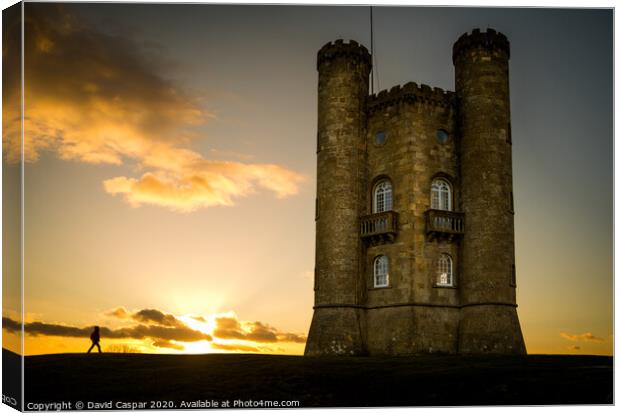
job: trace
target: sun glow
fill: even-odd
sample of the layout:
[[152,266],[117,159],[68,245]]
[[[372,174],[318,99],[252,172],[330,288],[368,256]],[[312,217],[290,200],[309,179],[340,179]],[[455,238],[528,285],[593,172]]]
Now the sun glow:
[[[103,352],[118,353],[192,354],[233,352],[238,353],[303,354],[306,337],[302,334],[280,330],[268,324],[258,321],[248,321],[240,320],[234,311],[214,313],[208,315],[192,313],[181,315],[176,315],[156,309],[135,309],[129,310],[124,307],[118,307],[101,313],[97,323],[101,330],[101,345]],[[89,336],[93,326],[75,326],[32,319],[26,321],[24,327],[26,334],[25,355],[53,353],[85,352],[90,346]],[[3,321],[6,338],[16,338],[12,341],[5,339],[5,347],[12,343],[14,348],[8,348],[15,352],[19,352],[19,335],[22,326],[16,319],[5,314]]]

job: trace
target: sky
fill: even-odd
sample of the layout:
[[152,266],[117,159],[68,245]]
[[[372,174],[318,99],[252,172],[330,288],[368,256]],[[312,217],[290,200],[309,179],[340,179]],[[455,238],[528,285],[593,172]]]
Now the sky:
[[[312,315],[313,292],[317,98],[316,53],[324,43],[343,37],[370,46],[369,7],[103,4],[56,5],[27,3],[26,7],[24,252],[25,354],[86,351],[92,325],[102,325],[103,351],[182,352],[248,352],[302,354]],[[376,90],[413,81],[454,91],[452,45],[463,32],[491,27],[507,35],[511,43],[510,69],[518,311],[528,353],[613,354],[613,282],[612,267],[613,27],[611,10],[595,10],[378,7],[374,9]],[[19,153],[19,113],[11,102],[19,101],[14,78],[3,78],[3,184],[6,191],[16,190]],[[18,269],[4,264],[3,346],[19,352],[19,301],[14,274]],[[3,56],[13,56],[15,42],[4,43]],[[7,223],[5,206],[4,232],[16,229]]]

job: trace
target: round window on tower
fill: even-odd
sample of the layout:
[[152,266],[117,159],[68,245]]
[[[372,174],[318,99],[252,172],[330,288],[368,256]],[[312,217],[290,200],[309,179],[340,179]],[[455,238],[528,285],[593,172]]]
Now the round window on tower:
[[374,141],[376,145],[384,145],[386,141],[387,137],[387,134],[383,131],[377,131],[375,135]]
[[449,140],[449,136],[448,132],[443,129],[438,129],[436,134],[437,140],[440,144],[444,144]]

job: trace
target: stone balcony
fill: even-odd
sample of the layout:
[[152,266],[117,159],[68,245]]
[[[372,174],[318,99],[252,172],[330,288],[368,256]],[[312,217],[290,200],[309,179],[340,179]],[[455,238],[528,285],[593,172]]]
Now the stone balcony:
[[464,233],[464,213],[441,210],[430,209],[425,212],[426,226],[426,234],[428,239],[431,240],[438,238],[447,239],[450,241],[457,237],[461,237]]
[[372,245],[387,242],[393,242],[398,232],[398,213],[391,211],[387,211],[385,212],[377,213],[361,217],[360,220],[360,235],[363,240],[369,241]]

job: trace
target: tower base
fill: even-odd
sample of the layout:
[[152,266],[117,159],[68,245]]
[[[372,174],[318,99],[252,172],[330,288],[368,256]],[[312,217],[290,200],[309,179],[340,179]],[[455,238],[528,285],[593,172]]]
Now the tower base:
[[458,352],[464,354],[505,354],[526,355],[526,350],[517,314],[516,307],[498,304],[485,304],[468,306],[461,308],[461,319],[459,329],[459,347]]
[[305,356],[332,355],[349,355],[353,356],[366,354],[362,337],[362,318],[360,313],[360,309],[352,307],[325,307],[315,309],[305,349]]

